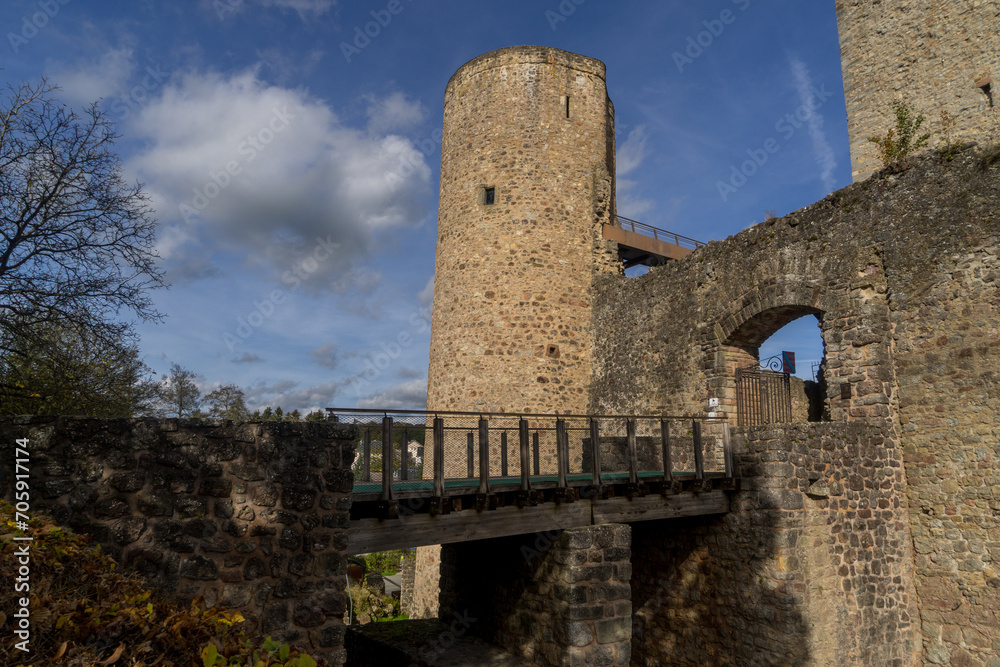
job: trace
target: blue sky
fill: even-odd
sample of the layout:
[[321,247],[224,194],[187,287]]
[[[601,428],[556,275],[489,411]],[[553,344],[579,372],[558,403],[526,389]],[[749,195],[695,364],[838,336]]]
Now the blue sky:
[[[721,239],[764,219],[767,210],[783,215],[850,183],[850,165],[834,1],[780,0],[645,1],[555,0],[509,1],[405,0],[119,0],[6,0],[0,8],[0,66],[8,83],[48,76],[66,103],[79,106],[98,98],[123,135],[118,146],[128,176],[145,184],[160,223],[159,250],[171,287],[153,295],[167,321],[138,326],[146,362],[159,374],[176,362],[200,374],[203,391],[230,382],[245,388],[251,407],[422,407],[425,399],[440,162],[439,142],[445,84],[458,67],[483,52],[518,44],[545,44],[604,60],[617,121],[619,213],[700,240]],[[762,357],[787,349],[797,351],[801,375],[820,354],[815,318],[807,318],[779,332],[764,348]]]

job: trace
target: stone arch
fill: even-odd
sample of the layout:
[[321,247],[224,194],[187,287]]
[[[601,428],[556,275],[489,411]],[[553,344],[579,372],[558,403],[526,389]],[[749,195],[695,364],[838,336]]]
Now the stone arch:
[[782,284],[776,282],[749,290],[733,303],[729,311],[718,318],[707,346],[706,373],[708,384],[711,410],[724,417],[734,426],[737,422],[736,369],[759,363],[759,348],[764,341],[787,324],[803,316],[812,315],[817,317],[823,330],[826,310],[822,292],[817,284],[805,282],[794,285]]

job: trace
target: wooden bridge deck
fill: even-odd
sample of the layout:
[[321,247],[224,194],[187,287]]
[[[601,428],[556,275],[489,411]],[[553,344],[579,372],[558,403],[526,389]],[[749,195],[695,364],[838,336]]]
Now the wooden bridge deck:
[[[357,457],[354,464],[355,481],[349,533],[350,554],[541,532],[611,522],[630,522],[728,512],[728,491],[738,487],[726,423],[711,419],[637,416],[522,415],[411,411],[330,410],[339,421],[358,426]],[[429,466],[424,454],[424,441],[432,440]],[[390,461],[390,474],[382,475],[382,461]]]

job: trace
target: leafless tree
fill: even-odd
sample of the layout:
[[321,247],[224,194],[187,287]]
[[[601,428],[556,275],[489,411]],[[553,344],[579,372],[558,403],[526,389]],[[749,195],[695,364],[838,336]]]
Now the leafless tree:
[[164,285],[155,250],[155,220],[140,184],[126,184],[114,145],[119,136],[96,103],[78,113],[55,100],[55,88],[43,79],[39,84],[8,85],[0,94],[0,359],[30,356],[38,347],[35,331],[73,330],[111,342],[127,337],[135,320],[156,320],[161,317],[150,300],[149,289]]

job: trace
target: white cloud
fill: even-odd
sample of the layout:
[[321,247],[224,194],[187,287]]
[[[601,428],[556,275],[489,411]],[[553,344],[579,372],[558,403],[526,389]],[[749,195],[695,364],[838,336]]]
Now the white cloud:
[[616,191],[616,206],[618,214],[634,219],[649,211],[653,206],[653,202],[648,199],[643,199],[635,193],[636,182],[623,177],[639,168],[647,156],[647,133],[644,125],[638,125],[630,131],[626,140],[616,148],[616,170],[617,174]]
[[836,185],[833,172],[837,165],[834,151],[830,144],[825,137],[823,116],[818,111],[818,102],[813,91],[813,83],[807,68],[804,63],[796,58],[792,58],[791,66],[795,87],[806,112],[806,120],[810,136],[813,142],[813,154],[821,170],[821,178],[827,193],[832,192]]
[[370,97],[367,113],[369,119],[368,126],[370,131],[377,134],[392,132],[401,132],[410,130],[422,123],[427,118],[427,111],[419,101],[410,100],[400,91],[383,98]]
[[323,410],[328,407],[334,407],[333,400],[341,391],[342,383],[333,382],[311,387],[301,388],[299,382],[289,381],[280,381],[274,384],[259,383],[249,388],[245,393],[247,406],[251,411],[268,407],[281,407],[283,411],[287,413],[297,409],[303,414],[316,410]]
[[[130,118],[129,132],[147,146],[129,162],[129,167],[146,186],[161,223],[159,251],[169,266],[184,256],[208,263],[210,257],[237,256],[245,267],[312,291],[341,292],[375,288],[380,274],[358,268],[366,256],[377,250],[376,234],[421,223],[428,212],[431,170],[410,140],[395,135],[378,136],[344,125],[330,108],[304,91],[265,84],[254,69],[234,75],[189,73],[175,78]],[[387,180],[404,161],[413,166],[406,179]]]
[[644,125],[638,125],[630,131],[625,142],[618,146],[616,152],[616,169],[618,176],[625,176],[640,166],[647,155],[646,143],[647,139],[647,133]]
[[336,5],[336,0],[260,0],[260,4],[266,7],[273,7],[296,10],[303,19],[317,16],[327,12]]
[[414,379],[394,386],[384,391],[376,393],[368,397],[358,400],[355,407],[360,408],[395,409],[422,409],[426,408],[427,388],[427,381],[423,379]]
[[102,98],[107,100],[123,94],[135,68],[134,52],[132,48],[123,47],[109,50],[98,57],[85,60],[77,60],[72,63],[49,63],[50,80],[61,89],[59,97],[70,104],[87,105]]
[[423,306],[429,306],[433,303],[434,291],[434,275],[432,274],[425,286],[417,295],[419,303]]

